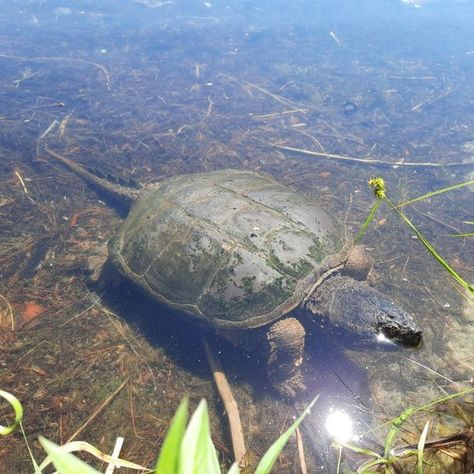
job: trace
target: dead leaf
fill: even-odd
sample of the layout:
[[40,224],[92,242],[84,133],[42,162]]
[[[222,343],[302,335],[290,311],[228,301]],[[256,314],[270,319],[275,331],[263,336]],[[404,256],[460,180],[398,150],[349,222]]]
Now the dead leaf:
[[23,312],[23,317],[29,321],[30,320],[35,318],[44,312],[45,308],[40,305],[34,301],[30,301],[25,304],[25,308]]
[[35,301],[31,301],[17,306],[19,306],[20,320],[18,325],[18,329],[30,328],[37,324],[37,319],[46,309]]
[[33,364],[30,368],[30,370],[37,374],[41,376],[43,376],[47,375],[47,372],[38,366],[34,365]]
[[69,227],[73,227],[76,226],[80,216],[83,213],[77,212],[75,213],[74,213],[69,222]]

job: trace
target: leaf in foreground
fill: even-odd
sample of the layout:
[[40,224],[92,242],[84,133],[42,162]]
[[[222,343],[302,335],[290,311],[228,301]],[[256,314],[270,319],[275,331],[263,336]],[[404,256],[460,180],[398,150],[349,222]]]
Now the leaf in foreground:
[[43,437],[39,437],[40,442],[52,460],[55,467],[59,474],[100,474],[100,472],[91,467],[81,460],[70,453],[65,452],[61,450],[61,447]]
[[209,419],[208,415],[207,404],[205,400],[201,401],[191,418],[183,438],[180,449],[178,474],[220,474],[220,470],[216,452],[211,437],[209,426]]
[[423,472],[423,453],[429,426],[429,419],[426,423],[422,433],[418,444],[417,455],[417,468],[416,473],[418,474],[422,474]]
[[159,457],[156,464],[155,473],[158,474],[173,474],[178,472],[180,446],[184,435],[188,416],[188,399],[184,398],[181,402],[174,416],[171,424],[162,446]]
[[262,458],[256,469],[254,474],[269,474],[279,455],[291,436],[307,414],[308,414],[320,395],[317,395],[295,422],[275,441]]
[[13,408],[15,413],[15,421],[11,424],[7,426],[0,425],[0,435],[8,435],[13,432],[14,432],[20,423],[23,417],[23,409],[21,404],[19,400],[15,396],[8,392],[0,390],[0,397],[5,398],[10,404]]

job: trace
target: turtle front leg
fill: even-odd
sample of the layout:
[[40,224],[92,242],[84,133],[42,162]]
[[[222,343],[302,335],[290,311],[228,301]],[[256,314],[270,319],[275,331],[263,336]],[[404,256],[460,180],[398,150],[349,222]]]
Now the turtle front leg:
[[268,344],[267,375],[269,380],[278,392],[285,397],[292,398],[300,391],[305,388],[303,377],[300,368],[303,358],[305,331],[303,327],[297,319],[292,317],[280,320],[269,326],[266,336]]

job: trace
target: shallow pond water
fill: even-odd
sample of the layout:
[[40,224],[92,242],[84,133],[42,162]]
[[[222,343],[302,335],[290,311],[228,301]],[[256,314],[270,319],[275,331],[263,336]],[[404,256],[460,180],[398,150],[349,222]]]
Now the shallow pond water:
[[[240,407],[247,446],[258,458],[316,393],[322,396],[302,430],[309,472],[333,472],[337,458],[324,425],[327,415],[337,407],[352,416],[356,433],[371,432],[358,442],[380,450],[386,430],[370,431],[406,409],[473,386],[473,300],[431,257],[414,234],[388,206],[382,204],[361,242],[376,259],[374,285],[411,311],[425,334],[421,348],[361,347],[338,334],[324,335],[317,326],[309,332],[303,368],[308,389],[294,405],[279,398],[265,380],[262,364],[213,335],[188,325],[172,311],[152,304],[124,282],[102,293],[87,286],[87,262],[115,231],[124,216],[120,209],[49,158],[45,147],[60,153],[106,179],[131,187],[156,182],[177,174],[231,168],[260,171],[316,199],[357,235],[375,200],[367,182],[374,176],[384,177],[389,197],[395,204],[474,177],[474,56],[473,7],[468,3],[374,1],[366,2],[185,2],[178,1],[76,2],[8,1],[0,5],[0,286],[2,319],[0,385],[22,399],[27,415],[23,426],[39,459],[38,433],[64,444],[107,399],[105,409],[77,435],[110,452],[118,435],[126,438],[122,456],[150,467],[181,397],[188,393],[193,408],[202,397],[209,401],[214,439],[223,466],[233,461],[229,437],[201,341],[207,336],[221,359]],[[404,207],[404,211],[446,260],[468,283],[474,280],[472,232],[474,188],[472,184]],[[460,405],[443,404],[435,414],[430,439],[435,439],[472,426],[472,400]],[[1,472],[33,471],[23,439],[17,435],[0,442]],[[436,453],[429,472],[464,472],[466,458]],[[300,472],[296,446],[291,440],[273,472]],[[399,446],[416,445],[427,416],[414,419],[401,434]],[[108,397],[128,381],[110,401]],[[347,459],[351,467],[361,460]]]

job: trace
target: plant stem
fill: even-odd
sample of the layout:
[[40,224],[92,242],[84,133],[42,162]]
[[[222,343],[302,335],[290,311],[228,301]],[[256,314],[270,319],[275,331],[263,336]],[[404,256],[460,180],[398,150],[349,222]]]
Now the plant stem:
[[388,197],[384,196],[383,198],[387,203],[399,216],[409,227],[423,244],[435,259],[452,275],[455,280],[474,295],[474,286],[463,279],[448,263],[435,249],[427,239],[423,235],[414,225],[405,214],[398,209],[396,205],[394,205]]

